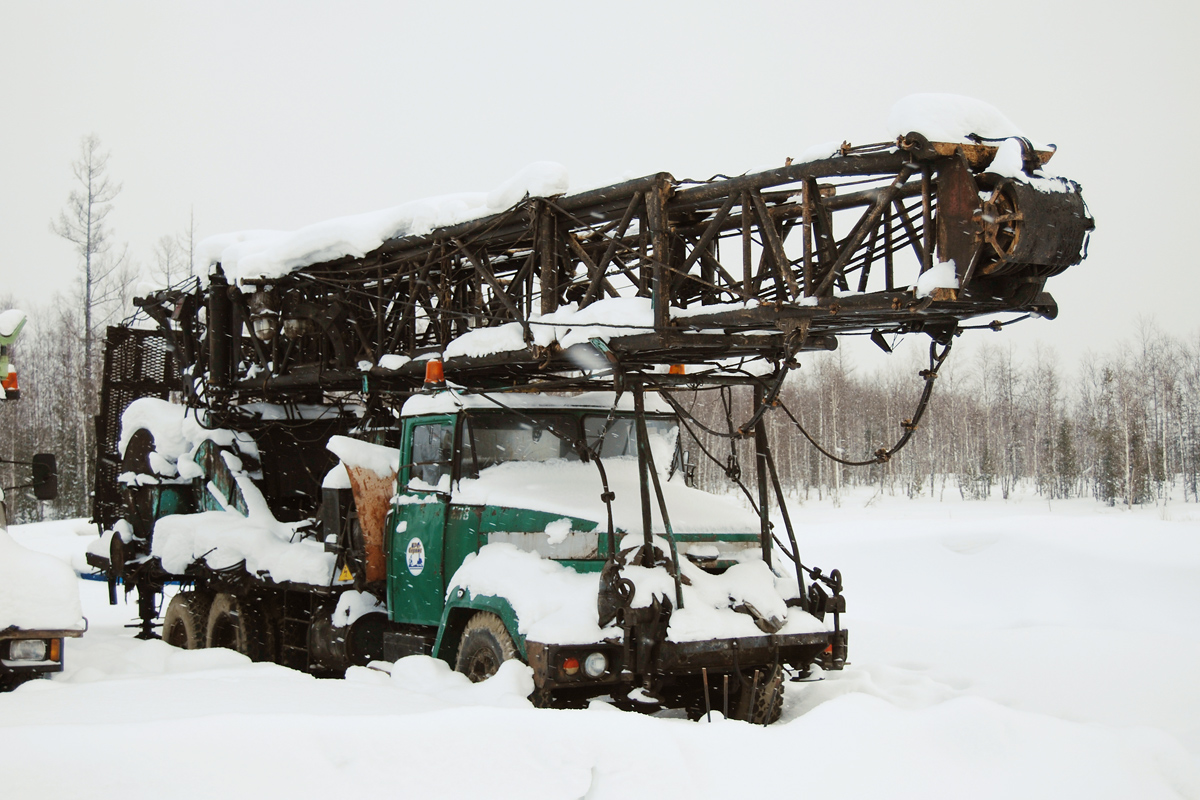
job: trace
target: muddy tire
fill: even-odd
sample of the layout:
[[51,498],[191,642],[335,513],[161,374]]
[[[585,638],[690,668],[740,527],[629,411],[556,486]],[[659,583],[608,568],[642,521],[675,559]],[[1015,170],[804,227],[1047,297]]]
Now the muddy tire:
[[455,667],[457,671],[463,673],[473,682],[480,682],[494,675],[504,661],[518,657],[514,642],[501,619],[493,613],[481,611],[472,616],[464,628],[459,644]]
[[752,690],[750,684],[746,684],[739,693],[735,708],[731,711],[734,718],[744,720],[754,724],[769,724],[778,720],[781,716],[783,697],[783,666],[765,667],[760,676],[757,690]]
[[265,621],[257,605],[251,600],[224,593],[217,593],[213,599],[208,613],[204,645],[209,648],[220,647],[234,650],[247,656],[254,661],[269,660],[269,649]]
[[11,675],[0,676],[0,693],[11,692],[21,685],[31,680],[43,677],[37,674],[31,675],[19,674],[15,675]]
[[207,629],[210,609],[213,599],[210,594],[196,591],[181,591],[173,597],[164,616],[162,636],[166,643],[179,648],[191,650],[205,648],[207,643]]

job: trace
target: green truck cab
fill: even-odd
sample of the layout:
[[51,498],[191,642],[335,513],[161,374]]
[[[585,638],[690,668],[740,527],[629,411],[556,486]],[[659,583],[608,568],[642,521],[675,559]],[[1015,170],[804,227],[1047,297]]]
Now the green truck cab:
[[[604,391],[562,398],[534,394],[468,395],[449,391],[414,396],[404,405],[399,422],[399,448],[364,453],[362,443],[332,445],[350,474],[362,533],[346,542],[343,568],[362,574],[372,563],[385,565],[357,584],[385,599],[386,617],[381,611],[360,619],[347,639],[359,660],[429,653],[448,662],[475,681],[491,676],[505,659],[518,658],[533,667],[536,701],[569,707],[601,695],[630,707],[683,706],[698,712],[708,703],[734,703],[732,715],[759,721],[778,716],[785,667],[802,676],[813,664],[839,669],[845,662],[847,631],[820,618],[788,564],[763,562],[758,515],[735,501],[691,487],[680,445],[679,426],[668,406],[651,403],[643,415],[648,468],[654,469],[673,523],[668,525],[657,507],[645,513],[637,419],[629,398]],[[370,532],[365,510],[387,505],[381,530]],[[827,606],[835,619],[845,609],[838,591]],[[390,453],[394,467],[384,476],[380,454]],[[349,541],[363,541],[360,555]]]

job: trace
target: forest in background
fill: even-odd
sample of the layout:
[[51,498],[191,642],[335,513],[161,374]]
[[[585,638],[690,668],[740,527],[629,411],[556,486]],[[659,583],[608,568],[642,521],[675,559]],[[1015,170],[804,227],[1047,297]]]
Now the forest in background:
[[[968,499],[1006,498],[1020,486],[1051,499],[1089,496],[1112,505],[1136,505],[1170,499],[1199,502],[1197,476],[1200,460],[1200,337],[1187,342],[1164,334],[1147,323],[1133,340],[1064,368],[1049,347],[1025,354],[1003,345],[984,344],[969,354],[951,354],[939,372],[930,406],[909,444],[885,463],[844,467],[820,454],[782,412],[768,413],[770,438],[782,483],[800,497],[837,498],[849,487],[875,486],[889,495],[942,498],[950,491]],[[779,396],[783,405],[824,449],[845,460],[865,460],[898,440],[915,409],[923,382],[918,373],[929,366],[915,336],[906,358],[896,353],[887,368],[867,374],[858,372],[850,358],[836,352],[817,356],[789,376]],[[729,439],[699,432],[700,443],[719,459],[692,456],[700,483],[710,489],[728,484]],[[721,400],[704,397],[695,403],[696,418],[714,430],[725,430],[726,416]],[[737,464],[753,492],[753,444],[743,440],[737,448]],[[733,405],[735,425],[750,417],[748,399]]]
[[[1001,344],[952,353],[940,370],[928,410],[908,445],[884,464],[841,466],[815,450],[780,408],[767,413],[769,437],[783,487],[796,499],[839,497],[852,487],[873,486],[890,495],[939,499],[953,492],[967,499],[1007,498],[1019,486],[1052,499],[1092,497],[1109,504],[1136,505],[1169,499],[1200,503],[1200,338],[1185,342],[1144,325],[1136,338],[1065,369],[1049,348],[1023,354]],[[12,353],[21,382],[21,400],[0,405],[0,458],[24,461],[37,451],[57,454],[60,476],[60,499],[39,506],[26,489],[7,493],[15,521],[88,516],[98,373],[89,379],[80,331],[81,317],[66,302],[28,310],[31,320]],[[782,404],[824,449],[846,460],[865,460],[898,440],[915,409],[924,382],[918,373],[927,367],[923,337],[912,337],[909,346],[890,356],[883,369],[860,370],[844,352],[811,354],[787,378],[779,397]],[[729,478],[730,466],[752,493],[756,491],[753,439],[736,441],[705,433],[694,422],[684,440],[700,486],[715,491],[737,490]],[[715,431],[727,431],[727,416],[738,427],[750,417],[750,397],[742,390],[725,400],[718,391],[681,392],[675,396],[702,424]],[[5,464],[0,472],[4,487],[25,483],[28,469]]]

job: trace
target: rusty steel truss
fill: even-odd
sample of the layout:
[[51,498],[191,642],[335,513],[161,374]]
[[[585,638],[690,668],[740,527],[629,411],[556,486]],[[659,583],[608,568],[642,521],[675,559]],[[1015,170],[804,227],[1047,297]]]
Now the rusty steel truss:
[[[446,359],[446,377],[469,388],[567,388],[612,381],[614,374],[654,376],[651,384],[669,383],[662,365],[687,364],[689,383],[717,374],[737,358],[786,363],[800,350],[834,349],[839,335],[923,332],[945,342],[969,318],[1012,311],[1054,317],[1057,305],[1043,289],[1046,279],[1081,261],[1092,225],[1077,184],[1063,179],[1014,180],[988,172],[996,145],[932,143],[912,133],[893,143],[843,148],[832,157],[733,178],[686,182],[662,173],[574,195],[527,199],[505,212],[415,236],[395,237],[364,256],[312,264],[280,278],[228,285],[218,264],[207,283],[194,282],[137,301],[173,340],[180,368],[205,382],[203,392],[184,382],[192,400],[215,409],[232,398],[291,398],[364,387],[403,391],[419,386],[424,368],[420,360],[470,331],[516,323],[527,345],[524,349]],[[568,306],[629,297],[649,298],[652,314],[635,334],[561,347],[535,343],[543,317]],[[939,288],[921,297],[911,288],[923,272],[952,260],[960,288]],[[1052,155],[1025,143],[1026,170],[1037,170]],[[393,370],[380,365],[388,353],[416,359]]]

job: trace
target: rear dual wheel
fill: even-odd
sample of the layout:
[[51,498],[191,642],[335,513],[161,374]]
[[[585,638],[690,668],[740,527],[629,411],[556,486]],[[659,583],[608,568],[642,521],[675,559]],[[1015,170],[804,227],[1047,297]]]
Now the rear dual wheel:
[[208,620],[213,597],[208,592],[192,591],[181,591],[172,598],[165,613],[162,636],[166,643],[182,649],[201,649],[206,647]]
[[270,652],[270,639],[261,610],[253,600],[226,593],[211,594],[203,591],[181,591],[173,597],[164,615],[163,638],[170,645],[189,650],[218,647],[234,650],[256,661],[267,660]]
[[271,651],[269,633],[265,624],[265,619],[257,603],[250,599],[226,593],[218,593],[213,598],[207,618],[205,646],[209,648],[218,647],[234,650],[256,661],[268,660]]

